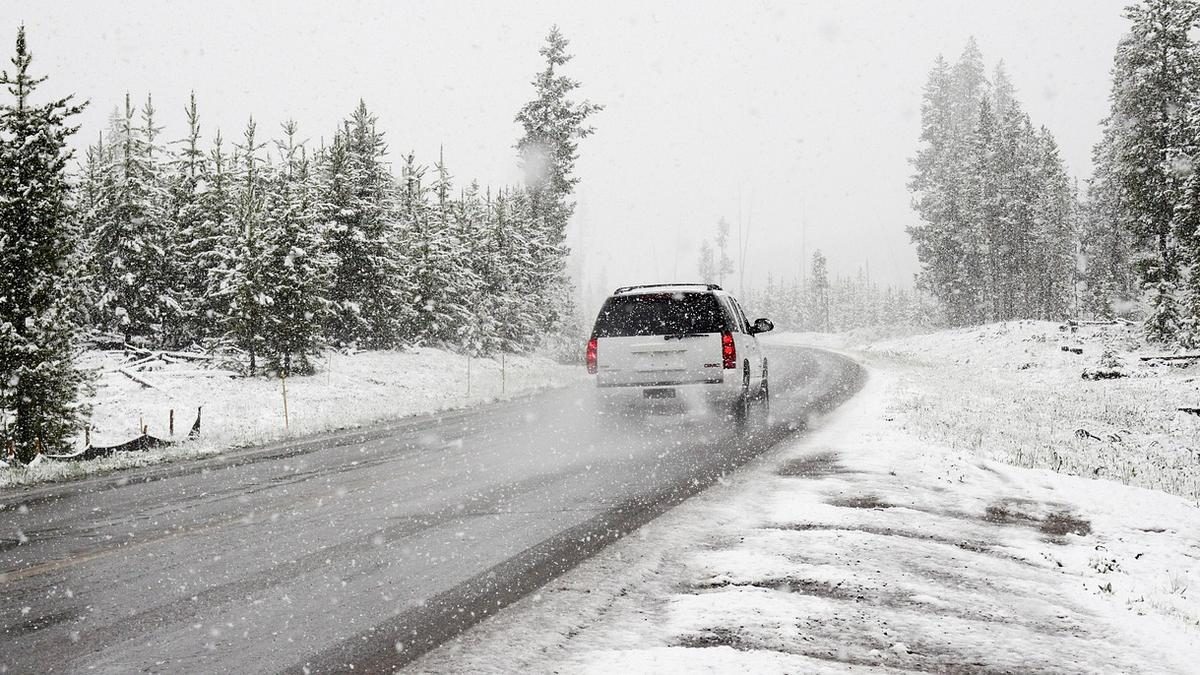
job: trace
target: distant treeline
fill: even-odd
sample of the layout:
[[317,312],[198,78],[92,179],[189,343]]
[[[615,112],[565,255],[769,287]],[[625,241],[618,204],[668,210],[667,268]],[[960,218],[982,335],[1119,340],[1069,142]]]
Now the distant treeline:
[[874,326],[900,327],[931,327],[939,325],[942,320],[935,300],[919,290],[889,285],[884,286],[872,281],[865,270],[860,269],[857,275],[830,278],[825,256],[818,250],[813,255],[810,269],[806,277],[784,282],[769,274],[764,288],[749,289],[742,300],[753,319],[762,316],[772,319],[777,328],[794,331],[839,332]]

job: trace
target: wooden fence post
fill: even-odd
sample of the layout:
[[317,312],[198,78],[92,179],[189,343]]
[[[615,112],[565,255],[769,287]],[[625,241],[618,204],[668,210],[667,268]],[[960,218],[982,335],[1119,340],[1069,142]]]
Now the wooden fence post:
[[281,371],[279,376],[281,381],[283,402],[283,407],[285,426],[285,433],[289,431],[289,417],[286,382],[286,375]]

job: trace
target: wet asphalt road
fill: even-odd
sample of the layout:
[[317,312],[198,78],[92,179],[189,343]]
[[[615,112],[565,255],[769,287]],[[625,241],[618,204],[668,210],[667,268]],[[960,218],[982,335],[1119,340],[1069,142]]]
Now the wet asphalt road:
[[591,414],[592,387],[583,385],[478,409],[316,437],[199,461],[143,469],[64,485],[0,492],[0,673],[259,672],[371,672],[392,671],[526,594],[797,431],[808,417],[834,407],[859,388],[863,371],[846,357],[801,348],[769,347],[773,409],[771,428],[746,438],[697,416],[663,415],[616,421]]

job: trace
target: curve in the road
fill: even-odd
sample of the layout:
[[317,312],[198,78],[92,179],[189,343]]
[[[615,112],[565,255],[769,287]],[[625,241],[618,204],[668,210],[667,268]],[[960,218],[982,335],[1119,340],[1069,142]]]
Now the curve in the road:
[[585,386],[485,408],[324,436],[283,446],[234,453],[227,457],[28,491],[0,498],[0,537],[15,544],[0,547],[0,664],[12,672],[95,672],[331,671],[394,670],[526,594],[803,428],[806,419],[835,407],[860,388],[864,371],[849,358],[816,350],[777,347],[771,350],[774,425],[748,438],[694,418],[658,417],[613,429],[595,423]]

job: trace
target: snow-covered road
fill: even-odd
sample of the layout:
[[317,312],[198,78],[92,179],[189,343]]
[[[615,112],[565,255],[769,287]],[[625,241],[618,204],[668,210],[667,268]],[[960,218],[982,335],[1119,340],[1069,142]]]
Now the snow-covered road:
[[1159,492],[1004,465],[914,439],[899,428],[895,377],[885,369],[873,370],[865,391],[822,423],[815,433],[799,437],[638,531],[512,607],[413,664],[416,672],[757,673],[891,672],[1044,673],[1190,673],[1200,664],[1200,632],[1191,582],[1200,568],[1200,521],[1195,504]]
[[[692,418],[663,417],[616,428],[598,422],[588,406],[589,389],[584,385],[480,409],[324,436],[298,443],[229,453],[203,460],[142,469],[66,485],[8,491],[0,499],[0,670],[11,672],[275,672],[281,669],[376,672],[400,665],[529,592],[770,448],[792,432],[784,424],[745,443],[724,426]],[[858,387],[860,368],[848,359],[796,347],[772,351],[772,386],[778,419],[795,424],[837,404]]]

